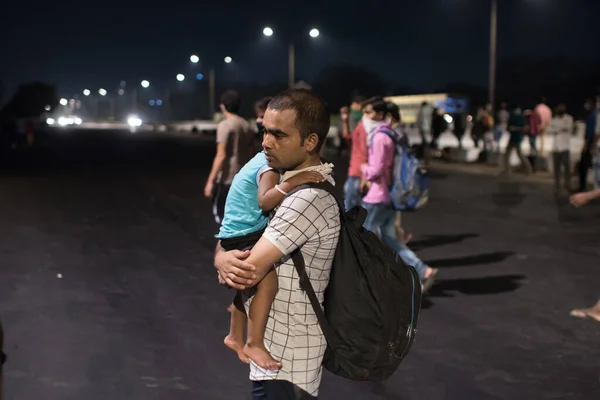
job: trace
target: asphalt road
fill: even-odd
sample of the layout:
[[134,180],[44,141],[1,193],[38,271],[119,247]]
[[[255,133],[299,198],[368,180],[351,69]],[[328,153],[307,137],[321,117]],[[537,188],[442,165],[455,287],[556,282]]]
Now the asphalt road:
[[[6,333],[5,400],[250,399],[247,369],[221,344],[228,327],[227,305],[232,293],[217,285],[212,265],[215,225],[211,218],[209,202],[201,196],[215,145],[208,139],[111,132],[72,132],[49,139],[49,149],[0,168],[0,314]],[[600,294],[599,205],[577,210],[551,197],[551,185],[500,181],[492,177],[447,172],[433,174],[432,200],[426,209],[404,217],[406,229],[414,234],[413,249],[431,265],[441,269],[440,279],[425,302],[414,347],[397,373],[385,384],[356,383],[325,374],[321,394],[322,399],[416,399],[435,400],[540,399],[600,399],[600,323],[574,320],[567,315],[571,308],[592,304]],[[339,183],[343,181],[346,162],[332,155]]]

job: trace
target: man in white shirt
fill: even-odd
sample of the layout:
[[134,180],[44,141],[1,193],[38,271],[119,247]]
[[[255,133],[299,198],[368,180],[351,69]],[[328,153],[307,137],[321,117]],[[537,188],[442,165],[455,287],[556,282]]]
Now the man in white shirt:
[[550,123],[548,131],[553,139],[553,158],[555,186],[555,192],[560,194],[560,178],[561,168],[563,169],[564,177],[564,187],[567,193],[570,192],[570,153],[571,137],[574,131],[574,126],[573,117],[566,113],[566,109],[564,104],[559,104],[556,109],[556,113]]
[[[340,211],[334,197],[324,189],[301,189],[286,197],[274,214],[261,238],[250,252],[231,251],[226,253],[218,244],[215,256],[215,266],[218,270],[220,283],[241,290],[253,287],[275,266],[279,287],[271,308],[265,331],[264,345],[274,358],[281,361],[282,367],[277,370],[265,370],[250,361],[250,379],[253,384],[253,400],[301,400],[316,399],[321,381],[323,358],[327,344],[307,295],[301,290],[298,276],[290,256],[298,248],[306,262],[306,270],[319,301],[323,303],[325,290],[328,284],[332,263],[340,232]],[[312,91],[304,89],[291,89],[274,97],[270,102],[263,118],[264,133],[263,146],[269,167],[285,171],[296,171],[321,165],[319,152],[329,130],[330,120],[325,105]],[[245,303],[248,310],[251,298]],[[325,177],[333,184],[331,176]]]

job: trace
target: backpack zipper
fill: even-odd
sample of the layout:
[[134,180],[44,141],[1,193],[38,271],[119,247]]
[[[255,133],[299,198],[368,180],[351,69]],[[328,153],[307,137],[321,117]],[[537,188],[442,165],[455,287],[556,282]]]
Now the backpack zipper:
[[406,355],[412,346],[414,340],[413,336],[416,332],[416,329],[414,327],[414,319],[415,311],[414,309],[415,305],[414,301],[415,289],[416,285],[415,278],[416,271],[412,268],[410,269],[412,280],[412,290],[413,294],[412,298],[413,298],[411,306],[412,306],[411,315],[411,322],[408,328],[409,341],[400,359],[402,360]]
[[[411,306],[412,307],[411,314],[411,321],[408,327],[406,334],[409,338],[408,343],[399,359],[401,360],[404,358],[410,349],[414,340],[413,335],[417,332],[414,328],[414,305],[415,307],[414,298],[416,285],[415,280],[415,273],[414,269],[409,267],[410,275],[411,275],[413,300]],[[398,357],[394,353],[394,345],[392,341],[389,342],[390,352],[390,356]]]

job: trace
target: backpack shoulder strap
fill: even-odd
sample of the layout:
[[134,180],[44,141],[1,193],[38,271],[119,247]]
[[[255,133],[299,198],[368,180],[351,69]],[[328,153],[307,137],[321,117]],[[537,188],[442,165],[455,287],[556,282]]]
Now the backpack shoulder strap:
[[[317,318],[322,331],[327,341],[328,346],[335,348],[337,341],[337,337],[327,320],[324,312],[319,302],[309,277],[307,273],[304,259],[300,249],[296,249],[291,255],[292,260],[299,277],[300,285],[301,289],[305,291]],[[313,188],[325,190],[332,195],[337,202],[340,214],[340,229],[343,229],[346,217],[343,202],[331,183],[326,181],[322,183],[312,183],[299,186],[289,192],[288,196],[300,190],[308,188]]]
[[317,318],[322,331],[326,339],[328,346],[335,348],[336,336],[327,320],[324,312],[319,302],[310,280],[307,274],[304,259],[299,248],[291,254],[294,266],[299,276],[300,286],[306,293]]

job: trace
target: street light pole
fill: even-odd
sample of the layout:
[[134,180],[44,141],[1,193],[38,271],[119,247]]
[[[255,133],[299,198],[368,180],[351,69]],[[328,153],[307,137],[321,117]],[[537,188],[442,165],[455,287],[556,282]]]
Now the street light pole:
[[489,103],[491,107],[492,116],[494,114],[495,106],[495,92],[496,70],[497,44],[497,0],[491,0],[491,10],[490,33],[489,78]]
[[288,80],[289,88],[293,87],[295,83],[295,51],[294,44],[290,42],[289,46],[288,55]]
[[214,68],[210,68],[209,73],[209,116],[212,120],[214,119],[215,105],[215,72]]

